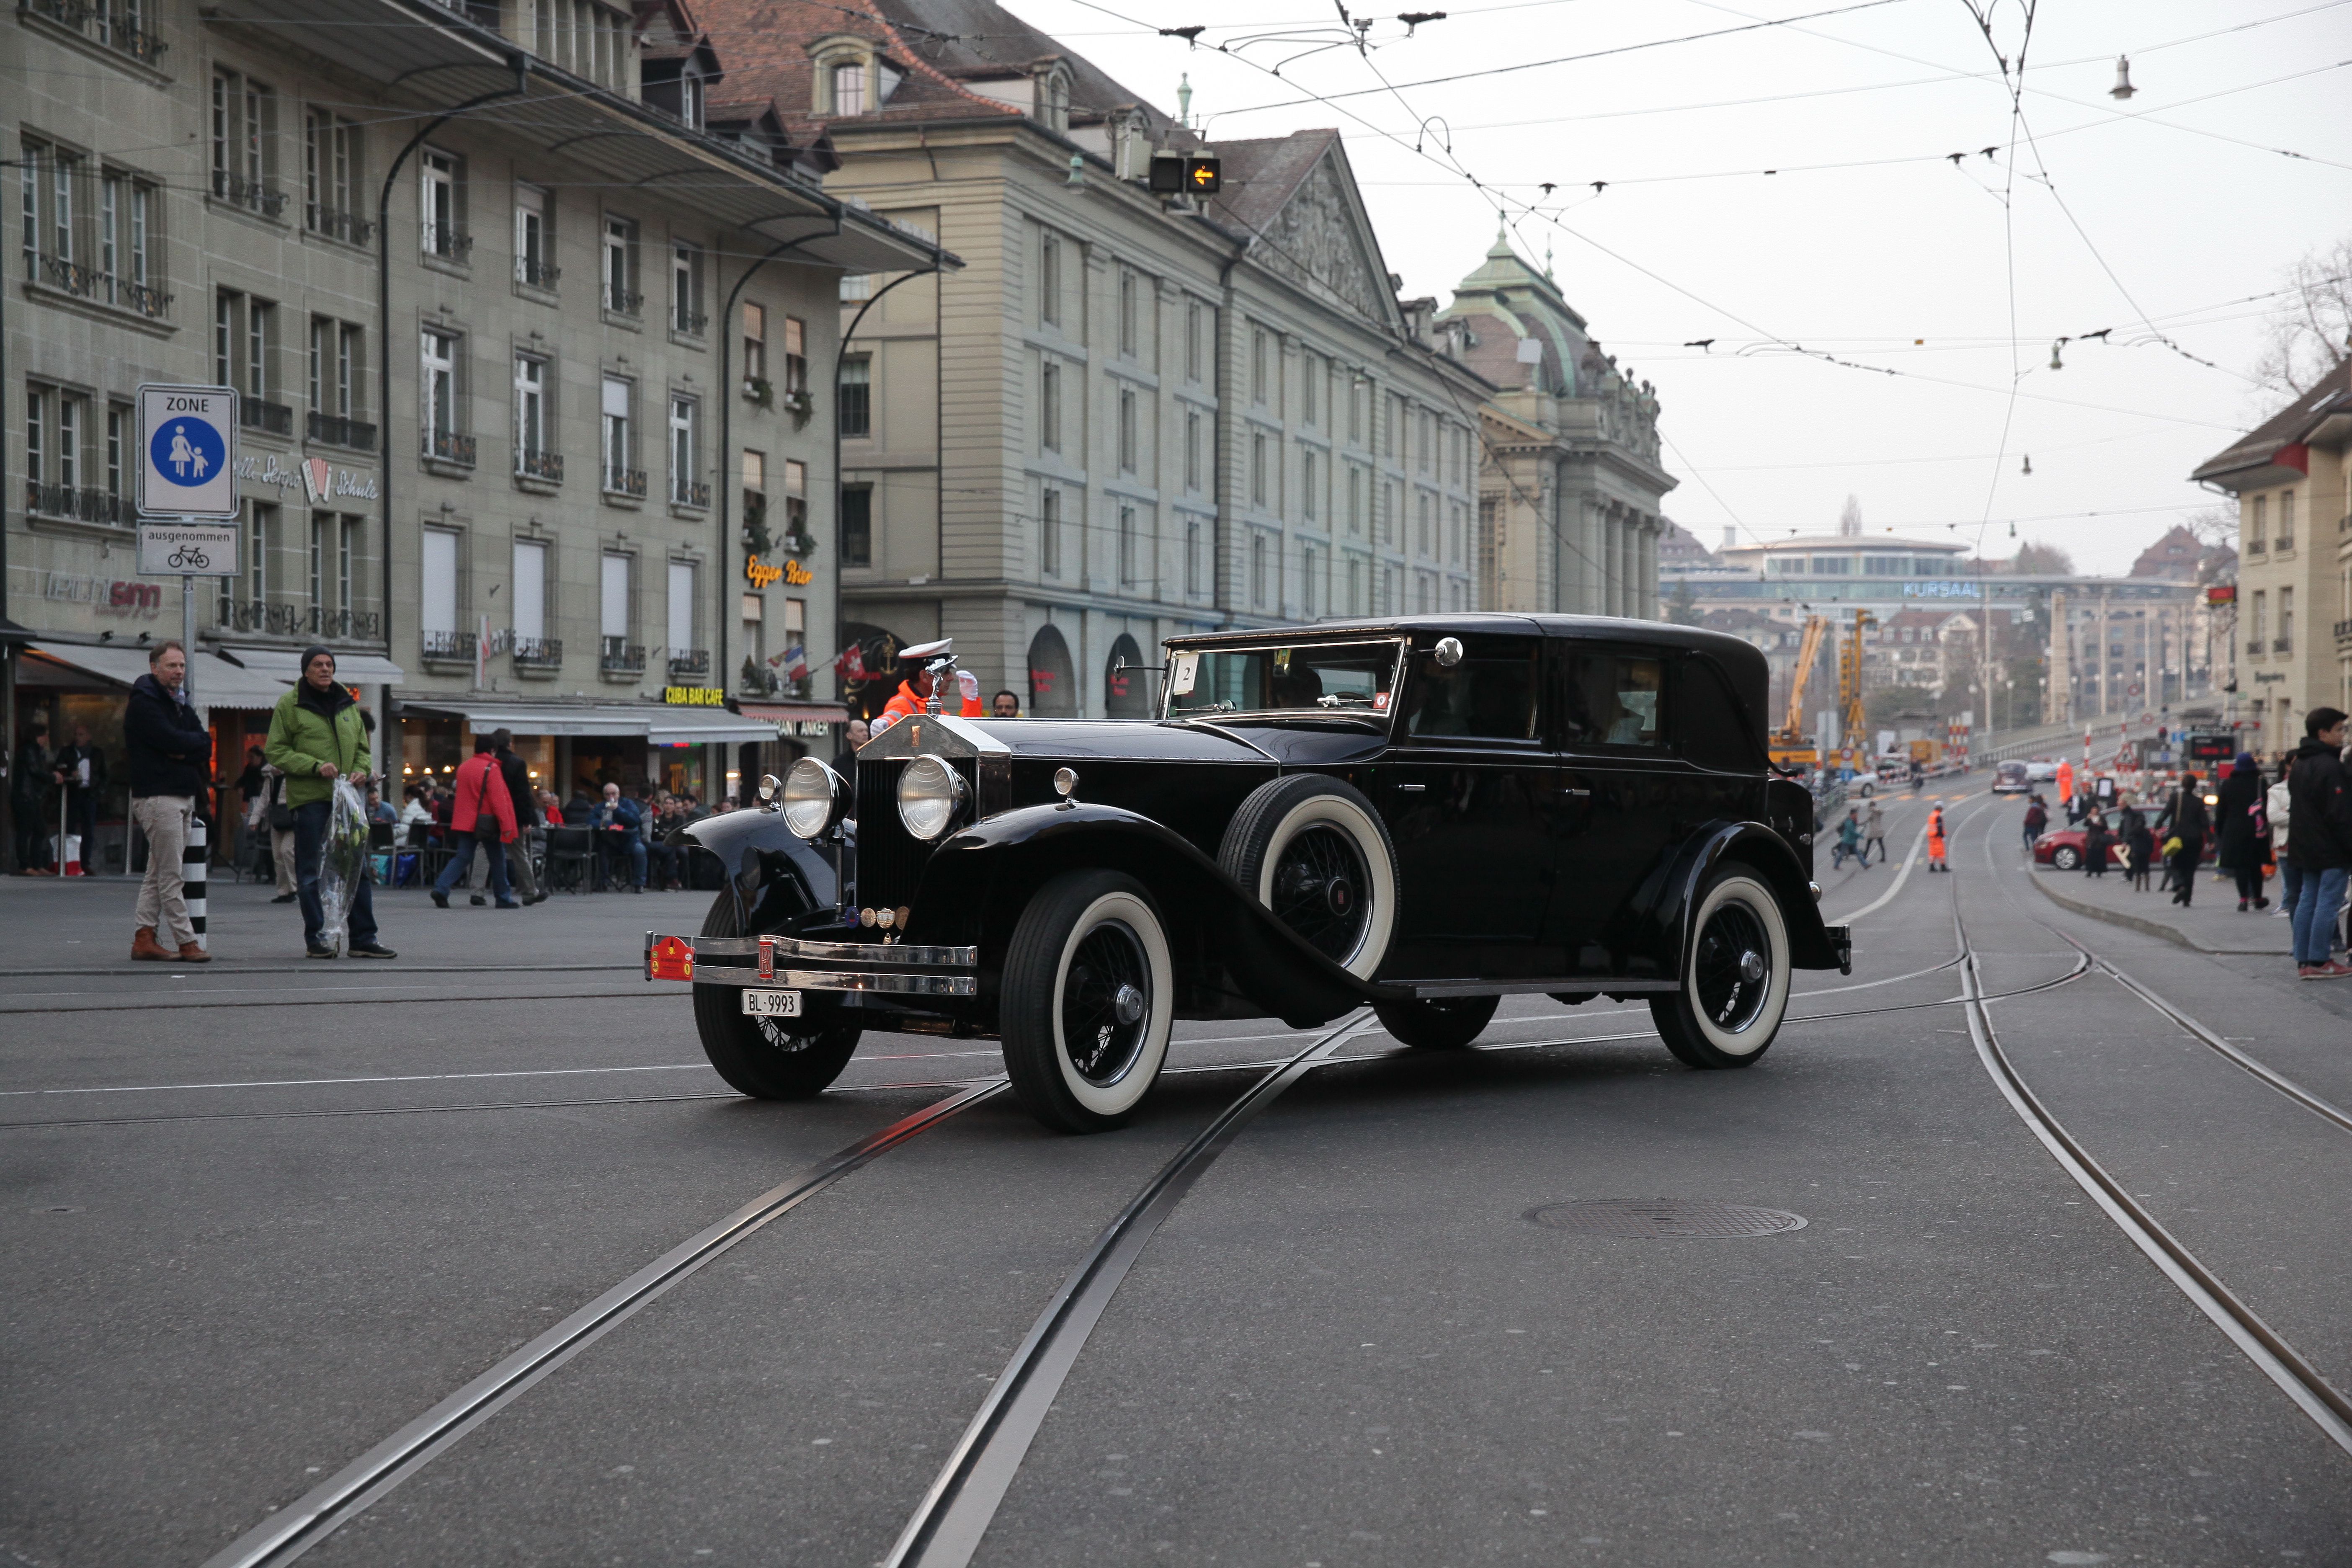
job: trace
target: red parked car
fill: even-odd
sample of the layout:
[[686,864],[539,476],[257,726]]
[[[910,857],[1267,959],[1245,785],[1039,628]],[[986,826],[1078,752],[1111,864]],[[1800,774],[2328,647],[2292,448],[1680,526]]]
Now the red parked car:
[[[2050,866],[2063,871],[2079,871],[2084,864],[2084,831],[2080,826],[2047,831],[2036,840],[2032,849],[2036,864]],[[2108,851],[2110,866],[2120,870],[2128,868],[2126,857],[2126,846],[2119,837],[2110,839]],[[2209,837],[2200,861],[2208,864],[2218,858],[2218,843]]]

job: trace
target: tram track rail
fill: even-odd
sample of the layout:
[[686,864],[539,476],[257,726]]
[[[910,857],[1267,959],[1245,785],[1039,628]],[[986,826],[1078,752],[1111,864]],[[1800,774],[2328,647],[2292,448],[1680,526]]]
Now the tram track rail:
[[[1954,930],[1969,957],[1962,973],[1969,1030],[1978,1058],[2006,1101],[2065,1173],[2137,1248],[2347,1456],[2352,1458],[2352,1401],[2175,1235],[2070,1131],[2019,1071],[1994,1028],[1988,1005],[2017,994],[1984,994],[1980,966],[1955,898]],[[2352,1117],[2240,1049],[2068,933],[2035,915],[2025,916],[2075,949],[2084,973],[2095,968],[2183,1032],[2291,1101],[2350,1133]],[[2012,905],[2023,911],[1992,860],[1992,836],[1986,835],[1984,858],[1989,877]]]
[[[1421,1054],[1402,1049],[1359,1056],[1340,1055],[1341,1046],[1379,1027],[1369,1010],[1359,1009],[1331,1026],[1295,1053],[1273,1060],[1187,1066],[1171,1073],[1259,1073],[1145,1184],[1097,1237],[1040,1315],[984,1400],[885,1560],[890,1568],[963,1568],[976,1550],[1060,1389],[1120,1284],[1164,1221],[1221,1154],[1289,1088],[1322,1067]],[[865,1165],[1009,1087],[1002,1076],[960,1084],[855,1085],[865,1091],[949,1088],[954,1091],[806,1169],[638,1270],[444,1399],[206,1561],[205,1568],[268,1568],[298,1559],[643,1308],[718,1257]],[[62,1119],[72,1125],[611,1106],[739,1098],[697,1093],[551,1101]],[[1972,1006],[2067,985],[2091,971],[2090,956],[2081,952],[2068,973],[1990,997],[1966,971],[1960,996],[1791,1017],[1796,1025],[1952,1005]],[[1655,1031],[1643,1030],[1495,1044],[1482,1054],[1651,1040]],[[1910,973],[1832,990],[1852,990],[1932,974],[1972,962],[1963,934],[1959,955]]]

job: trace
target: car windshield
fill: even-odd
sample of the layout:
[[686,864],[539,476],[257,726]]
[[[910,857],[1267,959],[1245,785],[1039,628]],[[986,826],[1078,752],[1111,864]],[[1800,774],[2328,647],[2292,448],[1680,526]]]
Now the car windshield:
[[1394,685],[1401,644],[1393,640],[1370,643],[1290,645],[1172,651],[1165,716],[1171,719],[1208,718],[1234,713],[1295,712],[1326,714],[1386,714]]

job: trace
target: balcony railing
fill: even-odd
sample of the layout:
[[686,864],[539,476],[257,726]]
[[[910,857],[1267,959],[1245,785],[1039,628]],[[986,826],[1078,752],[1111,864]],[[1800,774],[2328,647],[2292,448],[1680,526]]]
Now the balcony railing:
[[290,406],[241,396],[238,400],[239,420],[243,427],[279,436],[290,436],[293,428],[293,411]]
[[2335,639],[2339,646],[2352,641],[2352,619],[2345,619],[2334,624],[2333,632]]
[[2272,648],[2274,653],[2284,654],[2292,652],[2293,641],[2292,637],[2283,636],[2273,639]]
[[28,482],[26,488],[26,511],[47,517],[128,527],[136,519],[133,501],[93,488]]
[[641,313],[643,295],[639,292],[626,289],[608,283],[604,291],[605,308],[614,312],[633,317]]
[[126,15],[108,12],[103,6],[79,4],[75,0],[19,0],[19,12],[49,20],[142,64],[153,67],[168,47],[155,34],[141,28]]
[[561,665],[562,658],[562,644],[561,639],[520,636],[509,630],[505,637],[515,665],[551,669]]
[[705,648],[673,650],[667,660],[668,672],[674,676],[694,675],[700,676],[707,675],[710,668],[710,651]]
[[646,667],[646,654],[642,646],[630,642],[625,637],[606,636],[600,638],[600,670],[604,673],[622,674],[641,674]]
[[2252,655],[2261,655],[2264,650],[2264,639],[2257,637],[2248,639],[2246,646],[2246,651]]
[[380,641],[383,635],[382,615],[378,612],[313,607],[306,615],[305,634],[333,641]]
[[647,493],[647,476],[644,469],[607,467],[603,474],[603,489],[608,494],[643,500]]
[[310,230],[353,245],[367,245],[373,239],[375,226],[373,220],[360,214],[316,203],[306,205],[306,224]]
[[120,303],[151,320],[160,320],[168,309],[172,297],[161,289],[151,286],[133,282],[117,281],[115,289]]
[[235,632],[294,637],[305,634],[305,617],[301,607],[289,604],[276,604],[222,596],[216,603],[215,624],[219,629]]
[[326,415],[314,412],[308,416],[308,434],[310,440],[357,449],[373,451],[377,447],[378,429],[373,423],[341,416]]
[[40,258],[42,279],[53,287],[80,298],[94,297],[99,289],[100,276],[91,267],[44,254]]
[[2250,555],[2261,555],[2266,553],[2266,540],[2258,537],[2246,541],[2246,553]]
[[457,432],[434,430],[424,432],[424,455],[428,458],[470,468],[475,465],[477,446],[475,437]]
[[673,504],[706,510],[710,505],[710,487],[708,482],[673,479],[670,489],[670,500]]
[[289,198],[287,195],[261,183],[249,181],[226,170],[215,170],[212,176],[212,193],[217,199],[260,214],[273,220],[280,217]]
[[707,327],[708,318],[706,313],[695,311],[680,307],[673,314],[673,329],[679,333],[698,336],[704,333]]
[[551,484],[561,484],[564,476],[564,460],[560,453],[542,450],[517,449],[515,472],[519,477]]
[[546,289],[553,289],[561,276],[561,268],[548,261],[518,257],[515,262],[515,274],[517,282]]
[[428,662],[469,662],[475,658],[476,634],[472,632],[425,630],[421,634],[421,656]]
[[422,231],[422,245],[424,253],[463,263],[467,258],[474,242],[471,236],[452,226],[426,224]]

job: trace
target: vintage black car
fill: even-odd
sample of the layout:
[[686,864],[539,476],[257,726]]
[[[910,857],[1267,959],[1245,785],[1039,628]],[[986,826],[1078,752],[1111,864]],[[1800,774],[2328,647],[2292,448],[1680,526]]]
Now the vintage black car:
[[1039,1121],[1072,1131],[1112,1127],[1132,1111],[1160,1073],[1175,1020],[1271,1016],[1307,1027],[1366,1005],[1408,1047],[1462,1047],[1481,1033],[1505,994],[1646,999],[1668,1049],[1694,1068],[1746,1067],[1775,1038],[1795,969],[1851,968],[1847,931],[1821,921],[1812,876],[1812,801],[1767,762],[1765,659],[1746,641],[1679,625],[1478,613],[1189,636],[1167,643],[1158,721],[992,720],[919,713],[874,736],[846,779],[813,757],[761,786],[765,807],[708,818],[687,830],[730,874],[698,936],[647,936],[647,978],[691,979],[698,1033],[718,1072],[746,1095],[814,1095],[835,1079],[866,1028],[1000,1040],[1013,1087]]

